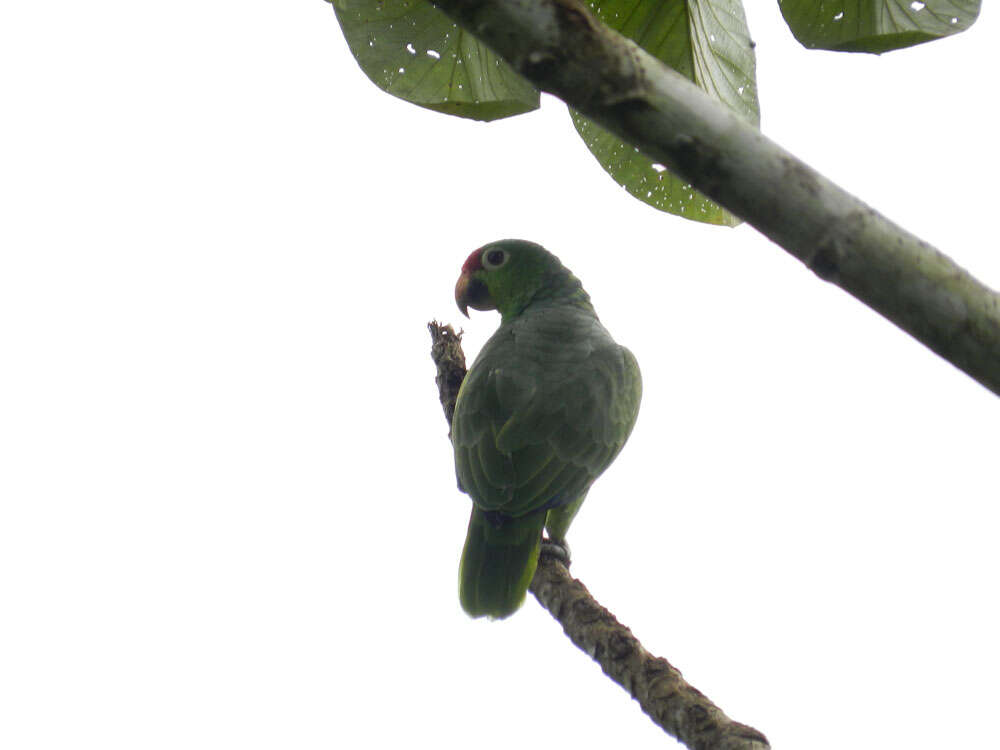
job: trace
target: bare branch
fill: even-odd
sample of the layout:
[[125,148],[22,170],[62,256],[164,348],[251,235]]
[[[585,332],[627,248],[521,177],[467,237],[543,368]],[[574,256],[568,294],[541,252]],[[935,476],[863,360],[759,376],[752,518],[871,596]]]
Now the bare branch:
[[[583,584],[571,576],[566,568],[556,557],[542,554],[529,590],[561,625],[572,642],[596,661],[610,678],[623,687],[658,726],[693,750],[768,750],[769,745],[763,734],[748,726],[732,721],[702,693],[686,682],[679,671],[662,658],[651,655],[631,632],[593,598]],[[434,321],[428,324],[432,339],[431,356],[436,366],[440,400],[450,427],[459,387],[466,373],[465,358],[461,346],[461,334],[456,334],[451,326]]]
[[456,22],[482,40],[541,90],[552,93],[685,179],[798,258],[822,279],[841,287],[993,391],[1000,394],[1000,297],[933,247],[894,224],[774,143],[677,73],[597,20],[580,0],[430,0]]

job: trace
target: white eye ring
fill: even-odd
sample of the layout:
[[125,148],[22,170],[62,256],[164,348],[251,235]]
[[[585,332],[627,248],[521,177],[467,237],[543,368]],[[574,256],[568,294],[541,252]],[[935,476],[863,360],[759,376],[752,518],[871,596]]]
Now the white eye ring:
[[493,270],[503,265],[508,259],[508,254],[505,250],[497,248],[493,248],[484,252],[481,259],[484,267],[488,270]]

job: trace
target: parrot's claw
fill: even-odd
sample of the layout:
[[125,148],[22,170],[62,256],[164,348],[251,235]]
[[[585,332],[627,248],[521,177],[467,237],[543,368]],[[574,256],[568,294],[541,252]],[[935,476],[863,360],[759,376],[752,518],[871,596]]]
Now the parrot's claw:
[[540,556],[548,556],[552,557],[561,563],[568,569],[571,563],[571,558],[569,546],[564,540],[556,540],[545,538],[541,541],[540,552]]

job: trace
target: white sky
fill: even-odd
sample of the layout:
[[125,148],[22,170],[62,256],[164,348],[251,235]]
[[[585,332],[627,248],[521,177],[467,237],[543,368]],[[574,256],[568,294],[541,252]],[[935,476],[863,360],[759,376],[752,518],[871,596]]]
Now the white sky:
[[[646,382],[643,408],[629,447],[595,487],[571,534],[575,573],[655,652],[668,658],[732,716],[765,731],[776,748],[990,746],[999,690],[997,398],[747,227],[731,230],[695,225],[652,210],[622,192],[586,152],[560,102],[545,97],[542,111],[489,126],[434,114],[383,95],[356,68],[328,4],[311,2],[86,2],[6,3],[0,14],[0,740],[2,748],[240,748],[601,746],[664,747],[661,734],[533,601],[505,623],[470,622],[457,605],[457,565],[470,504],[458,493],[428,352],[428,319],[464,324],[470,358],[498,323],[492,313],[461,320],[451,295],[462,260],[481,243],[511,235],[546,243],[582,278],[608,328],[638,356]],[[995,175],[1000,167],[995,115],[997,15],[991,7],[967,35],[878,58],[804,52],[788,35],[774,2],[749,4],[757,46],[764,131],[991,285],[1000,288]]]

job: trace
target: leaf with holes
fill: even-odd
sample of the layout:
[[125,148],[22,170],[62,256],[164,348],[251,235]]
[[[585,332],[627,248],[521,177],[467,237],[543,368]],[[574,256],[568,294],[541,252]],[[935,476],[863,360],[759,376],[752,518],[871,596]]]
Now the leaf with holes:
[[[741,1],[736,0],[590,0],[590,6],[604,23],[636,42],[648,52],[687,77],[749,122],[758,125],[760,117],[755,74],[755,57]],[[584,116],[572,110],[574,124],[588,147],[608,173],[632,195],[661,210],[706,223],[735,226],[740,220],[697,191],[692,186]]]
[[533,86],[473,36],[461,29],[426,0],[331,0],[352,53],[365,74],[380,88],[390,94],[420,106],[440,112],[480,120],[494,120],[538,109],[539,93]]
[[974,23],[980,11],[981,0],[779,0],[781,11],[789,27],[798,41],[806,48],[853,52],[881,53],[931,41],[963,31]]

